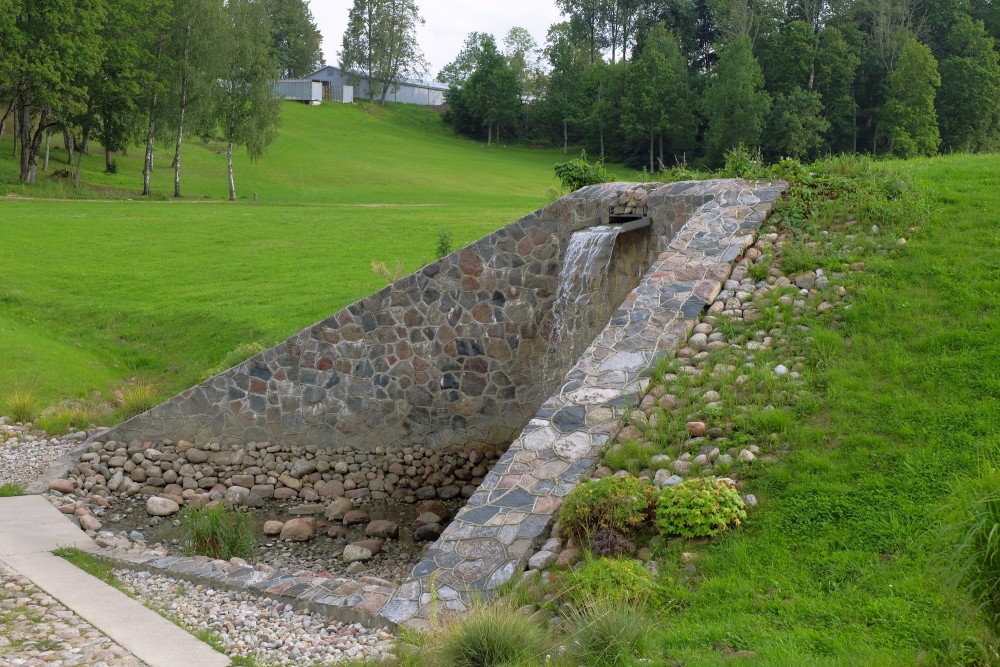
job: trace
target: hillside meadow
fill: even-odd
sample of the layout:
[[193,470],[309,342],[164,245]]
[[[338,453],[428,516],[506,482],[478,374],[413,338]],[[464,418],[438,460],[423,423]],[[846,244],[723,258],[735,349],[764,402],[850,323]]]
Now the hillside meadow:
[[173,200],[172,148],[158,147],[151,202],[140,200],[142,150],[116,157],[118,174],[104,174],[104,155],[97,146],[84,160],[81,190],[52,173],[67,168],[61,137],[53,136],[49,173],[35,187],[19,185],[9,134],[0,141],[0,356],[0,387],[29,387],[43,407],[62,399],[105,393],[132,377],[151,379],[161,398],[192,384],[243,343],[270,345],[381,287],[386,281],[371,271],[373,260],[410,272],[434,259],[439,233],[447,233],[456,249],[548,203],[559,193],[551,165],[567,158],[560,151],[485,145],[453,135],[435,111],[418,107],[326,104],[317,107],[285,102],[281,132],[264,159],[252,165],[242,153],[234,159],[239,202],[228,202],[225,157],[219,146],[196,139],[185,144],[182,155],[182,200]]

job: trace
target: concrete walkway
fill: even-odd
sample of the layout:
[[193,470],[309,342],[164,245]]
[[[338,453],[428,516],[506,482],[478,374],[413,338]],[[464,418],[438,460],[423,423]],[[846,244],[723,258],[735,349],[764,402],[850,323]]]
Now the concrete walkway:
[[151,667],[177,667],[183,665],[203,667],[228,667],[229,659],[140,603],[51,553],[56,547],[73,546],[89,552],[98,548],[88,536],[40,496],[0,498],[0,560],[18,572]]

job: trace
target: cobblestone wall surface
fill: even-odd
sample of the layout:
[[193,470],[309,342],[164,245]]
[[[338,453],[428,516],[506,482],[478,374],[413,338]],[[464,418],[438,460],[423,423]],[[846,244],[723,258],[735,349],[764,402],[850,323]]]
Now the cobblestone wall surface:
[[[235,446],[268,441],[288,446],[317,446],[328,449],[349,448],[360,451],[421,446],[435,450],[473,442],[504,446],[520,431],[594,337],[690,213],[714,196],[693,183],[658,187],[616,183],[585,188],[515,222],[353,304],[267,350],[103,434],[100,440],[179,440]],[[606,280],[600,282],[586,317],[576,318],[556,329],[555,296],[566,247],[573,232],[598,224],[608,212],[650,214],[652,227],[619,236]]]

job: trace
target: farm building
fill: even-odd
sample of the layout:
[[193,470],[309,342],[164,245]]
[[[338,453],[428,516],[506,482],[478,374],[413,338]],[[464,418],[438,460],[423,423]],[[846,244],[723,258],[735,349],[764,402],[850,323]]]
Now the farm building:
[[313,105],[317,105],[321,103],[324,98],[323,93],[323,86],[321,82],[301,79],[284,79],[274,83],[275,96],[281,99],[299,101]]
[[[448,87],[439,84],[417,83],[402,83],[395,92],[391,86],[386,97],[387,101],[422,105],[427,106],[435,106],[444,104],[444,94]],[[333,90],[337,87],[349,87],[351,83],[349,74],[334,66],[326,66],[305,77],[310,80],[323,82],[323,99],[327,99],[327,89]],[[361,98],[370,98],[367,79],[361,79],[354,84],[354,96]],[[376,86],[375,96],[380,96],[380,87]],[[330,99],[334,98],[331,92]]]

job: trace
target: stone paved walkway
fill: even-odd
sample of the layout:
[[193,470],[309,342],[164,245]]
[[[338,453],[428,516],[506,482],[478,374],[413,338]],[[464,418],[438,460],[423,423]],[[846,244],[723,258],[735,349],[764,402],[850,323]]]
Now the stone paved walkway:
[[73,546],[90,552],[96,549],[95,543],[40,496],[0,497],[0,567],[6,566],[102,632],[141,662],[152,667],[176,667],[180,665],[197,665],[201,667],[224,667],[230,664],[229,659],[133,599],[51,553],[58,546]]
[[[756,232],[784,188],[784,184],[749,184],[738,180],[666,185],[649,193],[649,207],[702,203],[672,239],[660,238],[664,249],[611,321],[569,373],[559,393],[545,403],[453,521],[381,612],[383,617],[402,626],[428,628],[435,612],[461,612],[518,573],[550,527],[563,499],[594,467],[628,400],[642,389],[640,375],[661,354],[677,348],[690,332],[703,308],[715,298],[731,271],[733,263],[754,240]],[[610,196],[608,186],[599,186],[591,196]]]

